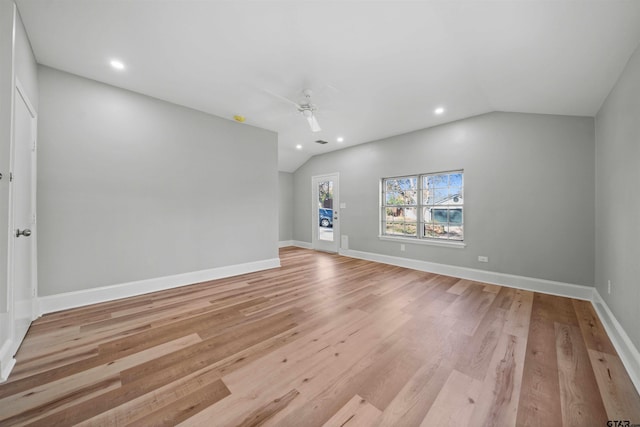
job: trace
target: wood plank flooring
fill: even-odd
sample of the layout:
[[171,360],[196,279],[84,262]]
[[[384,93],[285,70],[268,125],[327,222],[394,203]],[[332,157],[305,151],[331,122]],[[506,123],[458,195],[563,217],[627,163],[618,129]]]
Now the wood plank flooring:
[[44,426],[126,426],[131,425],[244,426],[607,426],[607,420],[626,420],[640,424],[640,399],[590,303],[432,274],[296,248],[281,249],[282,268],[275,269],[47,315],[34,322],[17,356],[17,363],[8,381],[0,385],[0,425]]

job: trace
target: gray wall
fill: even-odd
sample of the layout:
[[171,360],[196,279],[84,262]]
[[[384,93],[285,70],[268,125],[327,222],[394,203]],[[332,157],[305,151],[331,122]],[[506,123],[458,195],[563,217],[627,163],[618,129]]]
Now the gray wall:
[[45,67],[39,69],[40,97],[38,199],[39,233],[39,295],[48,295],[261,260],[277,258],[277,160],[277,135],[272,132],[233,122]]
[[39,100],[37,64],[26,32],[18,11],[16,18],[15,54],[15,77],[19,80],[29,99],[36,111],[38,110]]
[[293,174],[286,172],[279,172],[279,191],[278,195],[279,205],[279,241],[289,241],[293,239]]
[[[640,251],[638,244],[640,237],[640,198],[639,194],[640,178],[640,47],[629,61],[624,71],[596,117],[596,259],[595,282],[600,294],[637,347],[640,348]],[[612,293],[607,293],[607,280],[612,282]]]
[[[295,172],[294,193],[295,207],[294,240],[311,242],[310,181],[312,176],[332,172],[340,172],[340,199],[348,205],[341,212],[341,234],[349,236],[349,249],[564,282],[592,286],[594,282],[594,118],[508,113],[492,113],[361,145],[312,158]],[[407,244],[405,253],[400,251],[400,243],[379,240],[379,180],[383,177],[450,170],[465,169],[465,241],[467,245],[464,249]],[[489,256],[490,263],[478,263],[478,255]]]

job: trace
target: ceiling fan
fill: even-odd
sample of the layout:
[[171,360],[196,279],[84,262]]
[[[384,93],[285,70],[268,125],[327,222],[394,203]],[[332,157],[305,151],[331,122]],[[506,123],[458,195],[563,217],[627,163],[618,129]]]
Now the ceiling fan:
[[294,105],[297,109],[306,119],[309,125],[312,132],[319,132],[322,130],[314,113],[319,109],[311,101],[311,97],[313,93],[310,89],[306,89],[302,92],[304,99],[301,103],[297,103],[287,98],[282,96],[266,90],[266,92],[282,100]]

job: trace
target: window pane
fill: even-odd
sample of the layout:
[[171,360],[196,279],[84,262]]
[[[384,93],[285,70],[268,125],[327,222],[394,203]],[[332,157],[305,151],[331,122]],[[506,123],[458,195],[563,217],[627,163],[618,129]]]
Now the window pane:
[[434,237],[440,239],[448,239],[448,232],[449,228],[448,225],[439,225],[434,228],[435,232]]
[[448,189],[438,189],[434,190],[434,203],[435,205],[442,204],[447,202],[449,196]]
[[425,208],[427,207],[423,208],[423,219],[421,219],[425,222],[433,222],[431,216],[431,208]]
[[400,194],[401,193],[393,192],[387,192],[385,196],[386,204],[389,205],[402,205],[404,200]]
[[433,190],[423,190],[422,200],[422,204],[429,205],[434,205]]
[[399,222],[414,222],[418,219],[417,208],[387,208],[387,215],[391,214],[390,215],[394,218],[390,221]]
[[395,233],[394,232],[394,225],[392,222],[388,222],[384,224],[384,234],[397,234]]
[[446,238],[447,230],[448,226],[441,224],[428,223],[424,225],[424,233],[425,237],[436,238]]
[[431,212],[431,220],[435,223],[447,223],[448,221],[447,209],[432,209]]
[[450,194],[450,198],[447,204],[452,205],[462,205],[463,203],[461,192],[454,192]]
[[385,234],[390,235],[402,235],[404,234],[404,230],[403,225],[402,223],[389,223],[389,222],[385,224]]
[[405,224],[404,225],[404,231],[405,235],[410,236],[416,236],[417,234],[417,224],[415,223],[407,223]]
[[455,225],[450,225],[449,228],[449,239],[454,240],[463,240],[463,229],[462,225],[457,226]]
[[390,207],[385,208],[387,221],[394,222],[415,222],[417,219],[417,208]]
[[453,187],[460,188],[462,187],[462,174],[460,173],[449,174],[449,187]]
[[453,209],[449,209],[449,223],[452,224],[462,224],[463,222],[463,217],[462,208],[457,208]]
[[384,189],[385,187],[385,191],[390,192],[396,191],[399,188],[396,180],[394,179],[386,179]]
[[391,208],[387,207],[386,209],[385,207],[385,217],[387,222],[390,222],[394,220],[394,219],[397,215],[397,210],[400,208]]
[[391,192],[387,192],[385,196],[386,204],[389,205],[417,205],[417,191],[413,190],[407,190],[409,191]]
[[427,187],[430,188],[447,188],[448,186],[448,175],[444,174],[446,175],[431,175],[426,177],[427,179]]
[[401,190],[416,190],[417,188],[417,177],[409,177],[405,178],[399,178],[398,180],[398,184]]
[[385,190],[389,192],[398,192],[410,190],[417,190],[417,177],[403,177],[401,178],[385,179],[384,186]]
[[326,208],[333,209],[333,181],[326,181],[318,183],[318,208]]
[[404,199],[404,204],[407,205],[416,205],[417,203],[417,191],[413,190],[411,191],[405,191],[402,195]]
[[395,223],[386,223],[385,228],[385,234],[389,235],[406,236],[410,236],[415,237],[417,234],[417,223],[399,223],[393,222]]

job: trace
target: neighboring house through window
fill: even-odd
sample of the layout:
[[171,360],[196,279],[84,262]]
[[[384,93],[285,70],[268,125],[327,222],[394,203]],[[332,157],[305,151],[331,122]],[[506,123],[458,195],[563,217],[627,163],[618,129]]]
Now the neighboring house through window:
[[464,241],[463,170],[450,172],[434,173],[388,178],[382,178],[381,217],[381,235],[389,237],[404,237],[420,239],[431,239],[457,241]]

